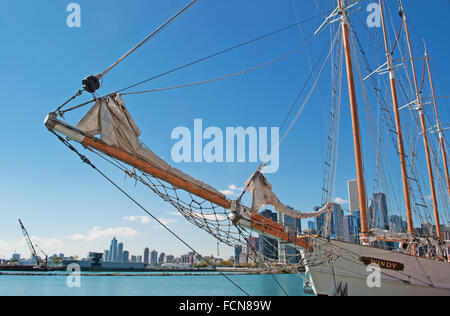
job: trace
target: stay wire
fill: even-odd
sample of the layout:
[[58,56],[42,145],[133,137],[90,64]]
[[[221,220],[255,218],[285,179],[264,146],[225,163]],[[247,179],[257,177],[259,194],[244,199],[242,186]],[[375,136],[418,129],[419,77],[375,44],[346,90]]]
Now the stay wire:
[[[168,227],[159,220],[150,212],[143,206],[132,197],[123,189],[105,174],[94,165],[87,157],[83,155],[73,146],[65,139],[52,130],[50,130],[58,139],[72,151],[78,155],[82,161],[84,163],[90,166],[115,187],[129,199],[151,217],[165,229],[186,246],[196,254],[203,260],[206,261],[204,257]],[[247,296],[251,295],[243,289],[232,280],[225,274],[222,271],[218,270],[216,271],[223,276],[236,287]]]
[[[180,66],[168,71],[159,74],[129,86],[108,94],[108,96],[125,91],[148,82],[154,80],[183,69],[191,66],[226,53],[247,45],[282,32],[297,26],[308,22],[323,16],[323,15],[329,13],[327,12],[322,13],[294,24],[289,25],[274,31],[244,42],[202,58],[196,60],[187,64]],[[73,97],[68,101],[66,102],[58,108],[55,112],[61,115],[89,104],[96,101],[94,99],[68,109],[63,111],[61,111],[62,108],[75,98]]]
[[322,14],[315,16],[293,24],[287,26],[247,41],[234,46],[215,53],[205,57],[201,58],[189,63],[160,74],[139,82],[117,91],[117,93],[130,89],[148,82],[161,77],[172,73],[185,68],[192,66],[196,64],[218,56],[231,51],[263,39],[282,32],[315,19],[324,15]]

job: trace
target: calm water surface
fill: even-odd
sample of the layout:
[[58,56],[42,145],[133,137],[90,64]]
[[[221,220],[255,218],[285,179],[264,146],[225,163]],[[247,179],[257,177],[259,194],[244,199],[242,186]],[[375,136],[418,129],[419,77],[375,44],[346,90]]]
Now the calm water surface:
[[[197,275],[149,276],[96,276],[81,276],[81,288],[68,288],[66,281],[68,276],[28,276],[0,275],[0,296],[17,296],[22,295],[41,296],[45,295],[58,296],[239,296],[244,294],[223,276],[219,275]],[[302,279],[296,275],[281,274],[283,275],[228,275],[232,280],[252,296],[284,296],[285,294],[276,281],[282,286],[289,296],[304,296]]]

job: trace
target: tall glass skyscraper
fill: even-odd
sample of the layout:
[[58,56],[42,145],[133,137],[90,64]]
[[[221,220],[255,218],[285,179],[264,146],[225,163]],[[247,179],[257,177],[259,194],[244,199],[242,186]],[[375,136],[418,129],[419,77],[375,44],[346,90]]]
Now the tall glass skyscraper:
[[383,193],[373,193],[373,200],[369,203],[368,216],[369,228],[377,228],[385,230],[389,230],[389,219],[387,206],[386,195]]
[[110,256],[109,261],[111,262],[115,262],[117,258],[117,239],[114,237],[111,242],[110,249],[110,253],[109,251]]
[[149,259],[150,253],[149,248],[145,248],[144,251],[144,264],[148,264],[149,263]]
[[120,262],[124,261],[123,260],[123,243],[119,243],[118,245],[118,249],[116,259],[115,261]]
[[[260,251],[264,257],[275,260],[278,260],[278,243],[275,239],[260,235],[259,242],[260,243],[259,247]],[[278,218],[277,213],[270,210],[265,210],[261,212],[261,215],[276,222],[277,222]]]

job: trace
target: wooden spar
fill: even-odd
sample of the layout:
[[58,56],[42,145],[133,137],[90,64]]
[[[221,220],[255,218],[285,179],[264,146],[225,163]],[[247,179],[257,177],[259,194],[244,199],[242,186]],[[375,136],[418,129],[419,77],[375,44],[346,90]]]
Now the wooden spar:
[[442,127],[439,119],[437,105],[436,97],[432,78],[430,65],[428,55],[426,49],[425,50],[425,59],[427,66],[430,84],[432,93],[435,113],[439,135],[440,144],[442,153],[445,172],[447,184],[447,189],[449,197],[450,199],[450,178],[448,168],[446,151],[445,147],[444,138]]
[[407,220],[408,226],[408,232],[410,235],[414,235],[414,230],[410,197],[409,190],[405,153],[404,148],[399,110],[397,95],[396,83],[395,82],[394,73],[391,56],[389,49],[387,38],[385,21],[384,17],[382,0],[379,0],[383,30],[386,51],[387,63],[389,72],[390,80],[390,84],[394,111],[395,117],[397,138],[398,142],[398,148],[401,167],[404,196],[406,211]]
[[[187,181],[174,174],[159,168],[137,157],[136,157],[121,149],[113,146],[109,146],[99,139],[93,136],[87,134],[57,119],[55,114],[49,114],[45,120],[45,124],[48,129],[62,134],[70,139],[74,140],[86,147],[94,149],[149,174],[169,183],[177,187],[227,209],[232,209],[232,202],[224,197],[216,193],[195,184]],[[257,213],[252,212],[241,217],[237,223],[260,232],[283,242],[295,245],[304,249],[311,250],[312,248],[309,238],[305,237],[299,237],[290,233],[283,225],[264,217]]]
[[421,92],[419,91],[417,78],[416,74],[415,67],[410,39],[408,26],[406,16],[404,12],[402,7],[400,5],[400,10],[403,20],[405,28],[408,46],[410,56],[415,88],[416,96],[417,107],[419,114],[421,124],[423,139],[425,150],[430,186],[432,200],[435,219],[436,226],[436,230],[437,238],[441,240],[440,219],[439,220],[438,204],[436,194],[435,186],[429,146],[425,119],[423,107],[421,99]]
[[347,74],[351,112],[353,132],[355,159],[358,187],[359,200],[361,223],[361,235],[363,243],[366,244],[367,233],[369,232],[367,216],[366,193],[363,164],[362,155],[362,151],[359,119],[353,70],[352,61],[351,48],[349,38],[346,12],[345,12],[342,0],[338,0],[338,5],[341,16],[342,33],[345,51]]
[[306,236],[297,236],[296,233],[291,234],[287,231],[285,226],[281,224],[271,220],[257,213],[252,213],[251,215],[250,228],[262,232],[262,233],[276,238],[276,239],[286,243],[292,244],[307,250],[312,250],[312,246],[310,238]]
[[56,119],[55,114],[50,114],[46,119],[45,124],[48,129],[56,131],[78,142],[84,146],[94,149],[107,155],[123,162],[144,172],[169,183],[176,187],[184,190],[227,209],[231,208],[232,202],[223,196],[211,191],[196,184],[190,182],[170,172],[153,165],[144,160],[134,156],[131,154],[117,147],[107,145],[102,141],[94,136],[88,135],[81,131],[67,124]]

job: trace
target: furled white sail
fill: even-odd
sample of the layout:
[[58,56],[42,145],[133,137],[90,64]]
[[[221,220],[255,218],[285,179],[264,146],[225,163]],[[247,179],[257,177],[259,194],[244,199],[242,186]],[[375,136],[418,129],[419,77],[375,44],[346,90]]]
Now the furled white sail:
[[139,139],[141,132],[132,118],[119,94],[115,94],[97,100],[95,104],[81,120],[76,127],[78,129],[90,135],[100,135],[103,142],[110,146],[115,146],[139,158],[160,169],[177,176],[188,182],[196,185],[225,198],[225,196],[217,190],[210,186],[198,180],[193,178],[177,169],[172,167],[166,162],[142,144]]
[[332,212],[333,208],[333,203],[329,202],[320,210],[316,212],[306,213],[300,212],[290,207],[283,204],[272,191],[272,186],[261,172],[257,171],[246,183],[246,189],[252,196],[252,210],[256,211],[267,205],[272,205],[275,209],[277,211],[293,218],[315,218],[320,216],[326,213]]

